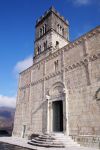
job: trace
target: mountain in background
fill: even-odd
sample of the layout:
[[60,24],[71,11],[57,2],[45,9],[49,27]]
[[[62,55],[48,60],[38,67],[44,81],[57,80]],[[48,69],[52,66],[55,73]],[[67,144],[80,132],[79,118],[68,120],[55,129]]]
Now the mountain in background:
[[13,126],[14,120],[15,109],[14,108],[4,107],[0,107],[0,134],[1,134],[5,133],[3,132],[6,131],[11,134]]

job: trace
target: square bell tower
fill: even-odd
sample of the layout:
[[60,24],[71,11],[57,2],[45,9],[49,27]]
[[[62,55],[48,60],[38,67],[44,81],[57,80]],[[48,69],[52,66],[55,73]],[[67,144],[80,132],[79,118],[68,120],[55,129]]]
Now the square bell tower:
[[47,11],[45,12],[43,16],[42,16],[36,21],[36,25],[35,28],[36,26],[35,37],[35,43],[34,58],[36,57],[45,51],[52,51],[52,52],[57,50],[63,47],[69,43],[69,26],[68,21],[65,20],[64,17],[63,17],[56,11],[54,7],[52,7]]

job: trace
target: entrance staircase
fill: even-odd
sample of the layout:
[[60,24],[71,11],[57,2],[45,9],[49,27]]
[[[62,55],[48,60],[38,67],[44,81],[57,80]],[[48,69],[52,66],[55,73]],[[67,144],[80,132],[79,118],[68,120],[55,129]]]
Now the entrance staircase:
[[27,143],[33,145],[35,146],[46,147],[48,147],[60,148],[71,147],[79,147],[80,145],[73,141],[70,137],[65,135],[62,133],[53,133],[51,134],[46,134],[40,135],[36,137],[32,138],[32,140]]

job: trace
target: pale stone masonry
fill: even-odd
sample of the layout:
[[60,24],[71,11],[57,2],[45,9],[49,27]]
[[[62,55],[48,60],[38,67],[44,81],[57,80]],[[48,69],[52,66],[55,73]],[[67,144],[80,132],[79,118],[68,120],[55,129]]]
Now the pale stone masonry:
[[13,133],[14,136],[27,137],[32,134],[36,134],[58,132],[63,132],[64,134],[72,136],[76,139],[80,136],[83,137],[87,136],[92,137],[96,137],[100,136],[100,26],[99,26],[82,36],[78,39],[72,42],[69,41],[69,24],[52,6],[36,23],[35,46],[34,52],[33,65],[29,68],[22,72],[19,77],[19,84],[17,100],[15,119]]

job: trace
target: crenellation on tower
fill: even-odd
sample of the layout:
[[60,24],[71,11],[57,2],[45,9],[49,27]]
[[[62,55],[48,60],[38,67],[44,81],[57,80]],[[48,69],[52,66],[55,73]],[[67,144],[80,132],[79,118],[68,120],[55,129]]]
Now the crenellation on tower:
[[59,12],[52,6],[48,9],[50,10],[45,11],[43,15],[38,19],[36,21],[36,27],[42,20],[43,22],[43,18],[44,20],[46,16],[47,17],[49,15],[51,14],[49,13],[53,13],[52,12],[60,18],[65,24],[69,25],[68,20],[65,19],[63,15],[62,17]]

